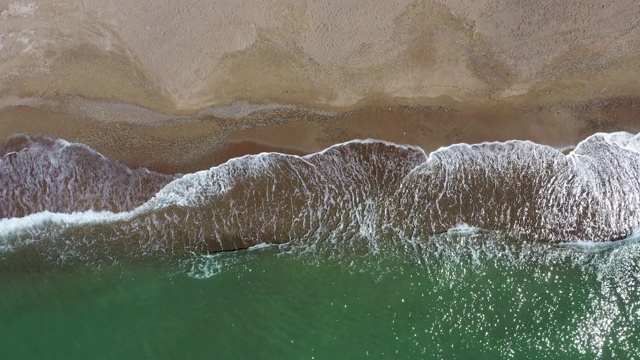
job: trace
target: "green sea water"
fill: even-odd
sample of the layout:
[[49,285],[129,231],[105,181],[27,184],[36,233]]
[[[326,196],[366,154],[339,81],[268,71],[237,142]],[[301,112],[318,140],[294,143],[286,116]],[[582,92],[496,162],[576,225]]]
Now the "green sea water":
[[632,244],[593,253],[533,245],[526,248],[510,249],[503,246],[463,246],[466,240],[456,239],[456,246],[410,247],[398,252],[325,252],[273,246],[252,250],[183,259],[124,261],[108,266],[46,267],[31,271],[5,270],[0,275],[0,359],[501,359],[552,359],[637,358],[640,347],[640,245]]

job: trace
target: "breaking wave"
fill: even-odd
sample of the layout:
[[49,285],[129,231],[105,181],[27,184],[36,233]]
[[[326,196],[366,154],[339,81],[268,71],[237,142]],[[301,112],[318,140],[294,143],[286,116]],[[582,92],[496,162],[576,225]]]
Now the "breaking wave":
[[132,170],[84,146],[42,136],[17,136],[0,148],[0,246],[4,258],[38,261],[108,261],[121,256],[167,255],[215,252],[244,249],[263,243],[298,244],[336,252],[345,247],[366,252],[395,247],[424,246],[441,234],[487,231],[499,233],[511,242],[560,243],[602,243],[629,237],[640,224],[640,137],[627,133],[597,134],[587,138],[567,154],[556,149],[526,141],[452,145],[427,154],[420,148],[373,140],[359,140],[336,145],[320,152],[303,157],[273,153],[243,156],[216,167],[177,178],[142,169]]

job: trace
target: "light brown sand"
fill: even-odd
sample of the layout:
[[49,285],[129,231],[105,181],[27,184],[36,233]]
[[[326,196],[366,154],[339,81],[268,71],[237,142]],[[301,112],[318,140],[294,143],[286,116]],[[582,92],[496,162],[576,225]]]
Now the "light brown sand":
[[22,2],[0,0],[0,139],[17,132],[37,132],[81,142],[132,166],[145,166],[168,172],[186,172],[210,166],[233,156],[267,150],[300,153],[315,151],[337,142],[370,137],[419,145],[428,150],[453,143],[517,139],[527,139],[559,147],[573,144],[596,131],[640,130],[640,4],[633,1],[516,1],[511,0],[292,1],[113,1],[89,0]]

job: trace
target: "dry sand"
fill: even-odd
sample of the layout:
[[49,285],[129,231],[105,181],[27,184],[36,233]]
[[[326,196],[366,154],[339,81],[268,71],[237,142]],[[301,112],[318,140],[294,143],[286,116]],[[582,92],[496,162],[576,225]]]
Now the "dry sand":
[[132,166],[144,166],[167,172],[185,172],[201,169],[245,153],[276,151],[300,154],[318,150],[337,142],[369,137],[423,146],[427,151],[456,142],[526,139],[559,147],[568,146],[597,131],[640,131],[640,3],[631,1],[466,1],[460,0],[416,1],[126,1],[8,2],[0,0],[0,138],[19,132],[37,132],[85,143]]

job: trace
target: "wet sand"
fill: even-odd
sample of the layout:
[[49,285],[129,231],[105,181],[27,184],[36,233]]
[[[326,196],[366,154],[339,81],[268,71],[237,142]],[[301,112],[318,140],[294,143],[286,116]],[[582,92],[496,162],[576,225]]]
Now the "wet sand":
[[633,1],[541,2],[481,1],[470,4],[459,0],[379,2],[291,2],[270,0],[242,4],[223,1],[133,3],[88,1],[23,3],[0,1],[0,140],[20,132],[45,134],[87,144],[107,156],[134,167],[141,166],[167,173],[190,172],[215,165],[242,154],[270,151],[303,154],[356,138],[373,138],[421,146],[428,151],[455,143],[526,139],[560,148],[573,145],[596,131],[640,131],[640,68],[637,61],[640,50],[640,5]]
[[374,138],[402,144],[418,145],[428,151],[456,143],[474,143],[516,139],[529,140],[559,148],[571,146],[595,132],[627,131],[640,132],[640,98],[599,99],[589,103],[564,103],[538,108],[497,106],[490,108],[466,106],[462,108],[405,106],[370,107],[343,113],[323,115],[311,111],[286,109],[261,111],[241,119],[227,119],[210,116],[170,116],[156,122],[118,121],[121,115],[110,109],[120,104],[100,103],[100,114],[110,114],[117,119],[106,118],[98,120],[87,115],[82,116],[63,106],[44,106],[36,107],[21,105],[0,108],[0,133],[4,138],[16,133],[41,133],[87,144],[107,156],[134,167],[142,166],[165,173],[185,173],[204,169],[241,155],[272,151],[300,155],[318,151],[334,144],[354,139]]

